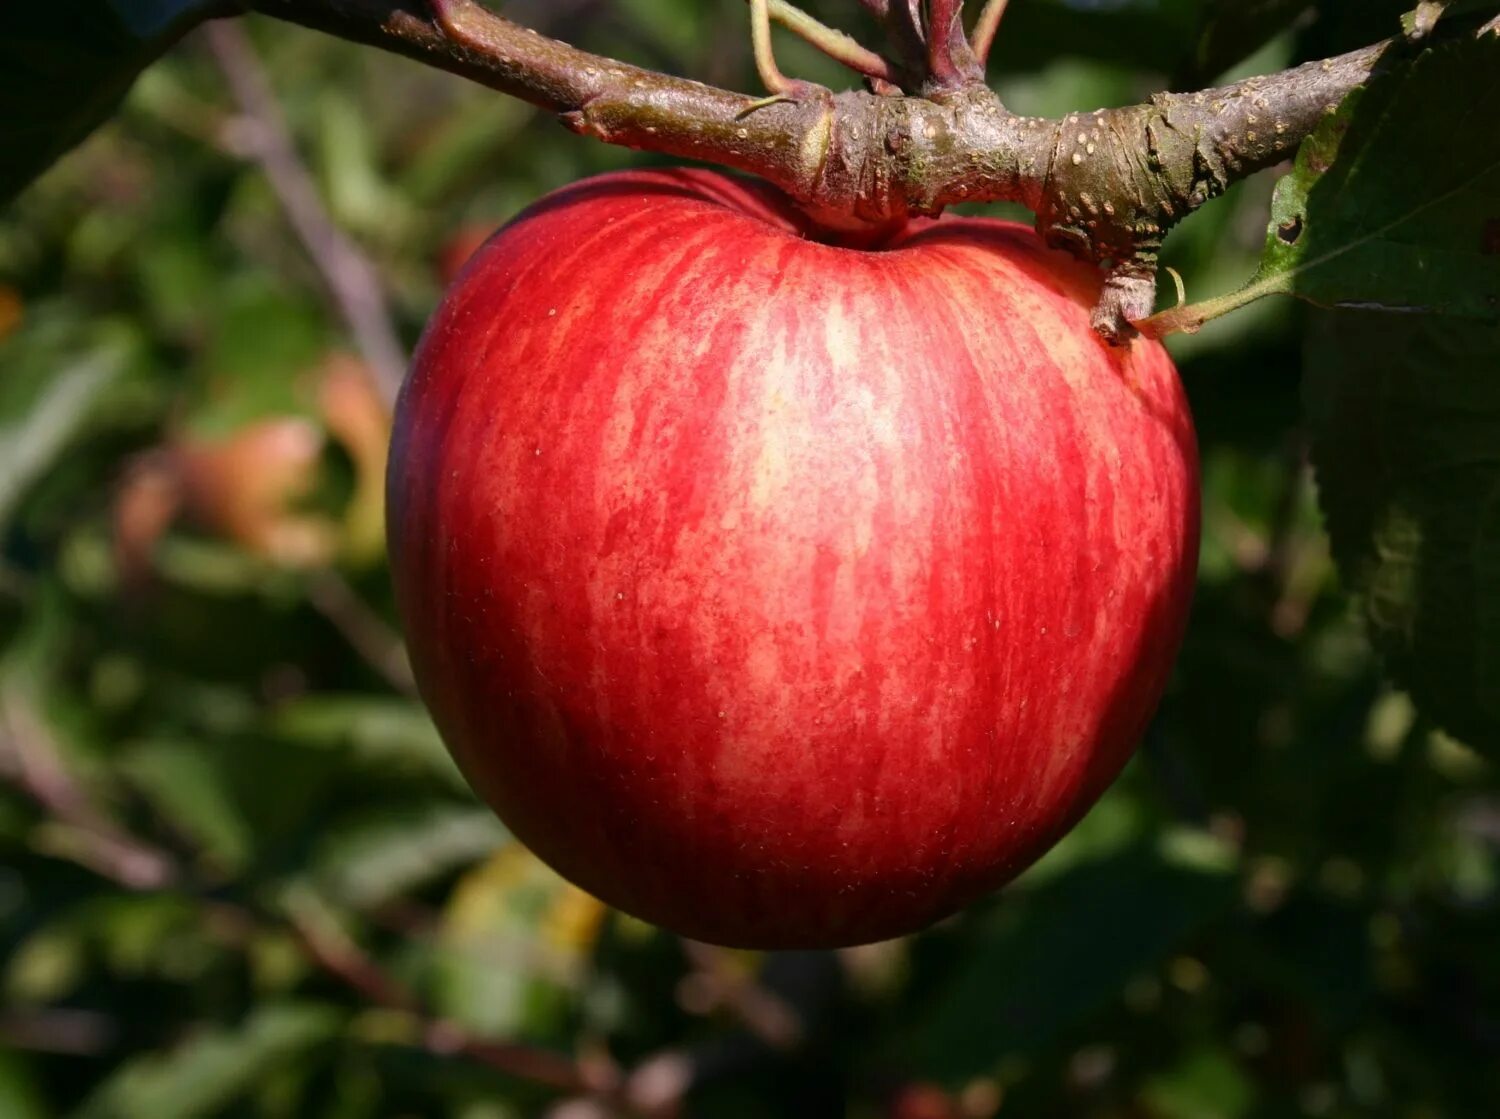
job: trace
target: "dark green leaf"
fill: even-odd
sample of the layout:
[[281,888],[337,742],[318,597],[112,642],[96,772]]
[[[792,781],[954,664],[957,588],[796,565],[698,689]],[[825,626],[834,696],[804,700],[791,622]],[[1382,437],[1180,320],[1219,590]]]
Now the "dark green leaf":
[[441,741],[427,711],[414,701],[388,697],[325,694],[293,700],[279,707],[271,721],[271,731],[292,743],[324,749],[347,748],[355,762],[372,770],[434,777],[451,789],[467,793],[468,786]]
[[1205,8],[1196,41],[1192,63],[1177,84],[1179,88],[1196,88],[1217,77],[1232,65],[1246,58],[1276,35],[1290,26],[1313,5],[1313,0],[1212,0]]
[[918,1021],[911,1056],[923,1075],[950,1081],[988,1072],[1001,1057],[1046,1046],[1056,1034],[1099,1008],[1135,976],[1156,967],[1191,932],[1224,910],[1234,896],[1233,877],[1217,869],[1168,860],[1155,848],[1139,846],[1115,856],[1072,869],[1029,895],[1014,892],[1006,897],[946,988],[935,993],[930,1015]]
[[140,71],[187,29],[224,5],[220,0],[57,0],[51,3],[13,2],[0,9],[0,120],[5,122],[5,139],[0,145],[0,203],[8,201],[61,155],[79,142],[112,113]]
[[312,872],[321,892],[334,901],[355,908],[367,908],[414,889],[492,853],[508,836],[490,809],[463,804],[429,803],[394,809],[388,807],[332,826],[314,854]]
[[256,1010],[237,1029],[204,1031],[166,1054],[145,1056],[125,1064],[93,1095],[79,1114],[79,1119],[185,1119],[222,1114],[226,1105],[256,1089],[262,1077],[289,1061],[306,1061],[310,1050],[338,1036],[343,1016],[333,1008],[308,1004],[272,1004]]
[[1253,1082],[1225,1049],[1205,1047],[1192,1053],[1171,1069],[1147,1080],[1143,1094],[1152,1115],[1161,1119],[1235,1119],[1250,1112],[1255,1095]]
[[26,1060],[21,1054],[0,1049],[0,1114],[9,1119],[45,1119],[53,1113],[45,1104]]
[[1309,339],[1305,396],[1321,499],[1336,558],[1346,581],[1358,595],[1370,632],[1394,679],[1412,692],[1425,714],[1477,747],[1500,748],[1500,328],[1461,320],[1344,311],[1321,316]]
[[[0,378],[0,531],[31,483],[55,464],[95,413],[104,389],[119,378],[127,367],[130,351],[129,331],[117,329],[83,328],[75,322],[61,320],[44,324],[0,346],[0,366],[7,374]],[[75,332],[86,329],[86,336],[80,339]]]
[[1500,35],[1488,34],[1427,52],[1407,69],[1379,80],[1354,95],[1305,144],[1294,171],[1278,185],[1264,259],[1255,285],[1292,293],[1321,305],[1365,305],[1494,319],[1500,316],[1500,148],[1495,143],[1496,121],[1500,119]]
[[222,752],[212,744],[162,740],[144,743],[132,749],[122,765],[127,776],[145,795],[159,814],[198,846],[209,860],[224,870],[235,871],[243,867],[251,855],[253,840],[251,831],[235,800],[230,772],[221,764]]

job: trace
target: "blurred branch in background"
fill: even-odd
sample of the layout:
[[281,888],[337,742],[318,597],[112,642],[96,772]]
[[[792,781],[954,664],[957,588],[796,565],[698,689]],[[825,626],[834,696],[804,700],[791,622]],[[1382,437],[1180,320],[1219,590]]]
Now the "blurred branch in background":
[[231,145],[259,163],[294,229],[326,281],[339,310],[388,403],[393,404],[405,375],[407,356],[394,327],[378,275],[372,264],[334,223],[321,202],[315,182],[300,159],[265,72],[240,22],[220,19],[207,24],[200,32],[222,71],[242,114],[228,135]]
[[[315,896],[293,890],[283,901],[284,916],[274,917],[233,902],[209,898],[210,890],[194,881],[184,862],[167,850],[129,834],[98,810],[71,775],[56,744],[20,688],[8,682],[0,692],[0,778],[25,792],[49,817],[36,827],[37,843],[45,853],[72,861],[130,891],[181,890],[202,896],[213,930],[235,947],[246,948],[255,930],[272,919],[291,932],[309,960],[359,994],[369,1004],[402,1013],[411,1020],[415,1042],[437,1057],[464,1056],[517,1078],[563,1092],[613,1093],[619,1076],[608,1062],[583,1062],[535,1047],[475,1037],[457,1023],[426,1015],[416,998],[361,949]],[[114,1029],[102,1016],[63,1012],[0,1016],[0,1041],[56,1052],[89,1052],[101,1046]]]
[[400,637],[349,585],[339,573],[330,568],[313,572],[308,576],[307,598],[344,636],[352,648],[396,690],[408,695],[416,695],[416,687],[409,660]]
[[[763,1063],[772,1053],[796,1050],[806,1037],[798,1006],[815,1015],[827,1005],[837,964],[829,953],[787,954],[773,971],[788,988],[784,994],[758,981],[754,963],[726,950],[693,942],[682,943],[693,969],[678,986],[683,1009],[702,1016],[725,1010],[746,1029],[700,1047],[653,1053],[627,1074],[603,1052],[586,1050],[578,1058],[533,1046],[477,1036],[456,1022],[427,1014],[420,999],[352,938],[333,911],[310,890],[294,887],[272,908],[225,900],[194,878],[190,861],[125,831],[96,808],[69,771],[58,746],[19,687],[8,683],[0,694],[0,777],[28,795],[48,816],[35,829],[39,848],[48,855],[72,861],[131,892],[184,891],[201,899],[206,925],[220,943],[246,952],[268,924],[290,933],[306,959],[356,993],[369,1006],[394,1013],[404,1025],[397,1036],[437,1057],[461,1056],[515,1078],[574,1097],[555,1108],[553,1116],[677,1115],[685,1093],[707,1080]],[[117,1026],[104,1015],[63,1010],[0,1015],[0,1042],[40,1052],[91,1054],[103,1050],[118,1036]]]
[[37,840],[49,852],[78,862],[100,875],[135,891],[168,887],[179,876],[174,858],[131,837],[100,812],[68,771],[56,744],[19,684],[7,681],[0,685],[0,778],[13,783],[45,809],[50,818]]

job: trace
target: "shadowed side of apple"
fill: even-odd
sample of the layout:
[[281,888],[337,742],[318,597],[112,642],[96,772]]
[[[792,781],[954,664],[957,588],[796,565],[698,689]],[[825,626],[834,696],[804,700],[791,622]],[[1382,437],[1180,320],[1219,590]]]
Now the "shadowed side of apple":
[[1167,682],[1191,598],[1199,527],[1194,431],[1172,363],[1155,341],[1110,349],[1088,327],[1097,274],[1044,248],[1028,229],[986,219],[919,221],[864,250],[819,243],[772,189],[704,171],[622,173],[579,183],[537,203],[472,258],[430,322],[399,407],[389,478],[390,542],[397,595],[421,692],[466,776],[518,836],[565,876],[623,910],[700,940],[760,948],[864,943],[919,929],[1003,884],[1038,857],[1095,801],[1130,756]]

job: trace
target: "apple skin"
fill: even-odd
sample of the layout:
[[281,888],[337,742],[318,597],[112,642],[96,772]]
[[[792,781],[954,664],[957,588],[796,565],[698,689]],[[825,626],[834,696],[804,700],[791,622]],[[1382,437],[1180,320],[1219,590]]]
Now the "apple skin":
[[569,880],[622,910],[704,942],[759,948],[838,946],[903,935],[944,917],[1016,876],[1079,818],[1125,765],[1167,683],[1191,599],[1198,535],[1197,460],[1192,422],[1171,359],[1153,340],[1111,350],[1088,327],[1099,278],[1014,223],[958,217],[916,222],[873,252],[809,240],[794,207],[771,188],[703,170],[606,174],[550,194],[496,234],[466,266],[428,325],[399,404],[388,478],[389,542],[397,597],[420,690],[463,773],[519,839]]

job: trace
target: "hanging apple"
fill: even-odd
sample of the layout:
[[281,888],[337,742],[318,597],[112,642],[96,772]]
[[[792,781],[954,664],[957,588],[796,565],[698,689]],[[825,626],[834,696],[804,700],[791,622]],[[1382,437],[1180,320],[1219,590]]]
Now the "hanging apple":
[[390,547],[397,592],[420,689],[463,772],[518,837],[566,877],[619,908],[703,941],[758,947],[850,945],[916,930],[1002,885],[1038,857],[1094,802],[1128,759],[1167,683],[1192,593],[1198,526],[1195,436],[1175,368],[1155,341],[1110,348],[1088,326],[1098,273],[1048,249],[1025,227],[981,218],[922,219],[858,249],[824,242],[774,189],[706,170],[622,172],[581,182],[543,199],[488,242],[463,270],[429,325],[399,405],[388,482]]

